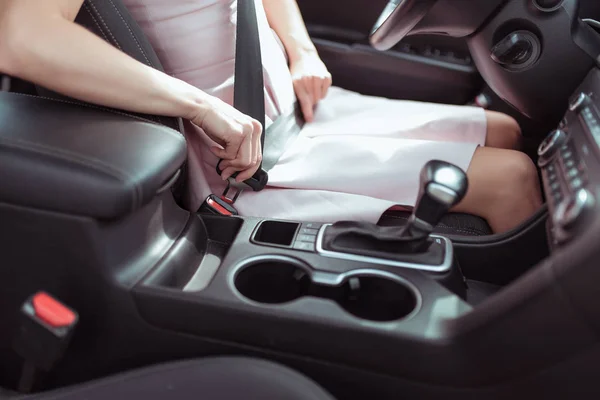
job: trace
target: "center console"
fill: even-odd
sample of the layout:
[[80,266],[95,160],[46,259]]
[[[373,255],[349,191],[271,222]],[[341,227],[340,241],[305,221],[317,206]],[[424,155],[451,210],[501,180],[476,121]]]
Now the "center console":
[[[392,371],[408,374],[423,374],[428,367],[406,364],[402,359],[418,348],[418,344],[445,334],[448,320],[466,314],[472,307],[465,301],[467,288],[449,239],[431,234],[438,220],[466,194],[466,176],[457,167],[434,160],[426,165],[421,176],[421,192],[414,212],[406,227],[378,227],[374,224],[351,222],[329,224],[199,215],[192,220],[197,229],[189,229],[190,234],[182,236],[173,248],[177,255],[167,256],[164,263],[153,269],[137,283],[133,291],[137,306],[145,320],[161,328],[299,355],[324,359],[374,371]],[[207,242],[206,253],[198,265],[168,262],[174,259],[190,259],[179,251],[186,242]],[[374,351],[348,352],[348,348],[370,342]],[[188,251],[198,251],[188,246]]]
[[[422,171],[418,203],[405,226],[386,227],[349,221],[332,224],[189,213],[177,205],[169,190],[185,158],[185,141],[174,132],[147,121],[37,98],[7,94],[0,96],[0,151],[7,155],[0,158],[0,235],[4,264],[0,270],[0,316],[6,329],[0,329],[0,344],[11,343],[23,300],[40,289],[53,295],[77,311],[81,319],[64,359],[51,374],[55,385],[71,384],[125,369],[168,360],[226,354],[255,356],[282,362],[310,376],[340,398],[398,398],[398,393],[417,398],[461,398],[466,392],[476,398],[505,398],[501,394],[516,393],[521,385],[543,381],[543,390],[550,392],[565,380],[543,378],[581,371],[573,357],[592,354],[600,329],[598,311],[588,301],[598,291],[593,278],[597,276],[595,247],[588,244],[600,233],[600,222],[595,218],[599,183],[596,94],[600,87],[600,73],[594,70],[580,88],[562,125],[540,148],[540,161],[552,216],[548,224],[554,253],[525,275],[476,306],[470,299],[472,288],[464,278],[459,261],[478,251],[486,256],[470,258],[476,268],[486,270],[494,263],[504,270],[512,267],[503,254],[518,248],[529,251],[521,233],[469,243],[431,233],[439,220],[466,192],[466,175],[451,165],[432,160]],[[0,347],[0,378],[17,376],[19,361],[9,346]]]

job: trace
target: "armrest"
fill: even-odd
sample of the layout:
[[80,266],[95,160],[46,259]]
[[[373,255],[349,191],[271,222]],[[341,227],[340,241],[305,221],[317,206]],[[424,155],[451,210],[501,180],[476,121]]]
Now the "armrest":
[[186,159],[185,138],[178,132],[151,122],[99,109],[52,100],[10,93],[0,93],[0,202],[58,212],[104,219],[117,218],[133,211],[150,201],[164,184],[176,173]]

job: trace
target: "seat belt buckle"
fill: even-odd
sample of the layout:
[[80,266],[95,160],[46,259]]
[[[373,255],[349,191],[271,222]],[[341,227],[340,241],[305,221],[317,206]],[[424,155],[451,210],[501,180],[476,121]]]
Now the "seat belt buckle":
[[199,213],[226,216],[232,216],[239,215],[236,209],[234,208],[232,200],[231,200],[224,196],[219,196],[212,194],[207,197],[207,198],[198,211]]
[[[247,190],[251,190],[257,192],[262,191],[266,186],[268,182],[268,173],[261,168],[252,176],[252,177],[242,182],[238,182],[234,179],[240,174],[236,172],[228,180],[227,187],[223,196],[226,196],[228,192],[231,188],[237,189],[237,192],[233,199],[233,203],[242,191]],[[220,163],[224,160],[220,160],[216,167],[216,171],[218,175],[222,175],[222,170],[220,168]]]
[[18,331],[13,343],[13,349],[24,359],[23,370],[18,390],[25,393],[31,391],[35,380],[36,370],[49,371],[63,356],[70,342],[74,330],[80,318],[76,312],[45,292],[41,291],[35,294],[26,300],[20,309],[20,319]]

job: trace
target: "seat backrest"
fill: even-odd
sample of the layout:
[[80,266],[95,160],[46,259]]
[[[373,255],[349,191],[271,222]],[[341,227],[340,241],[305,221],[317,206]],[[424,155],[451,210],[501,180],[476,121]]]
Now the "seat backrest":
[[[160,71],[164,71],[161,63],[146,36],[120,0],[85,0],[75,21],[130,56],[143,63]],[[182,123],[180,119],[160,116],[143,115],[143,117],[182,132]],[[66,99],[65,97],[43,88],[37,87],[38,94],[46,97]]]

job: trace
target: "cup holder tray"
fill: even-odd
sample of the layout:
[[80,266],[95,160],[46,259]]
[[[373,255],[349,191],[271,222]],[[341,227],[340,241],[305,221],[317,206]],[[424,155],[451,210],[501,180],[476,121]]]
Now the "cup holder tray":
[[324,281],[317,278],[317,274],[301,262],[290,257],[278,256],[261,256],[244,261],[236,270],[234,277],[234,285],[239,294],[254,302],[266,305],[282,305],[309,296],[335,301],[346,312],[360,319],[379,322],[388,322],[401,320],[416,312],[420,304],[420,297],[415,287],[407,281],[390,273],[374,270],[356,270],[341,275],[334,281]]

